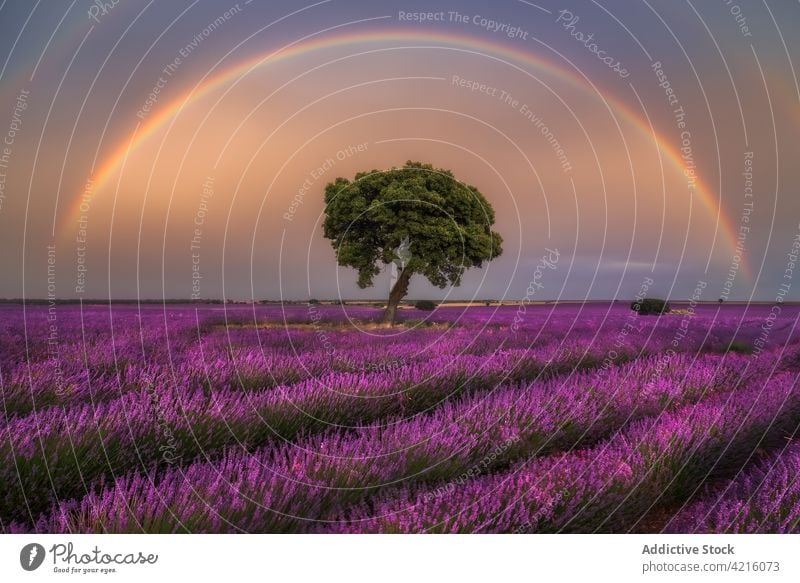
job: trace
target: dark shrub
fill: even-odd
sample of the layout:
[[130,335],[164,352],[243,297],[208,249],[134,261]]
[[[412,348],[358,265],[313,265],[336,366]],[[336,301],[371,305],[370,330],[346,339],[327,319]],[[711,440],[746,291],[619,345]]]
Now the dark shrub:
[[430,300],[419,300],[413,303],[415,308],[419,310],[430,311],[437,309],[437,304]]
[[731,341],[727,348],[726,352],[732,352],[744,354],[751,354],[753,351],[753,347],[749,344],[743,341],[735,340]]
[[659,315],[670,312],[671,310],[669,303],[665,300],[657,298],[645,298],[635,301],[631,304],[631,309],[635,311],[640,315]]
[[316,305],[320,304],[320,301],[316,299],[313,298],[308,300],[308,304],[311,305]]

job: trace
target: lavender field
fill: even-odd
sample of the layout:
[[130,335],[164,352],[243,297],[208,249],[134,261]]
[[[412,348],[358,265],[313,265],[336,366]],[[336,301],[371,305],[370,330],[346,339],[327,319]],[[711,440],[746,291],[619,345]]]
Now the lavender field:
[[624,303],[537,306],[441,307],[431,313],[405,308],[395,329],[378,327],[378,308],[323,305],[59,306],[0,306],[0,425],[0,530],[9,533],[229,532],[386,533],[800,532],[800,339],[796,306],[685,306],[659,317],[638,316]]

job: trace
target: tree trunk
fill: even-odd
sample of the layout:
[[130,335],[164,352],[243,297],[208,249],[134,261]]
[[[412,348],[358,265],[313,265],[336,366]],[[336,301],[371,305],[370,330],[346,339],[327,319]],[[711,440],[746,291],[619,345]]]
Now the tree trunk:
[[395,321],[397,307],[401,299],[406,296],[412,272],[405,268],[400,274],[390,293],[387,307],[382,318],[382,323],[389,325],[393,325]]

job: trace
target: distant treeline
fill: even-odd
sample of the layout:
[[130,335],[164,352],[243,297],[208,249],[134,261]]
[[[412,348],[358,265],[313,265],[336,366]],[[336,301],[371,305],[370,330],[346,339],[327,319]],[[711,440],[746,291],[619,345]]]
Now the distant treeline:
[[[197,300],[176,298],[168,299],[82,299],[57,299],[53,300],[38,298],[23,299],[19,298],[0,298],[0,305],[7,304],[47,305],[53,304],[62,305],[78,304],[91,305],[135,305],[139,304],[156,305],[194,304],[202,305],[207,304],[221,305],[225,304],[246,305],[267,305],[271,304],[298,305],[304,305],[310,303],[341,305],[385,305],[385,300],[284,300],[243,300],[201,299]],[[508,299],[503,301],[495,300],[448,300],[436,302],[443,305],[471,303],[475,305],[517,305],[518,301]],[[544,300],[535,303],[548,304],[602,304],[627,302],[630,300],[615,299],[613,300]],[[741,301],[729,300],[724,304],[733,305],[771,305],[775,302],[765,301]],[[670,302],[679,306],[688,304],[691,300],[676,300]],[[697,303],[701,305],[716,305],[718,301],[702,301]],[[405,300],[400,303],[406,305],[413,305],[418,300]],[[788,305],[795,305],[799,303],[787,301],[782,303]]]

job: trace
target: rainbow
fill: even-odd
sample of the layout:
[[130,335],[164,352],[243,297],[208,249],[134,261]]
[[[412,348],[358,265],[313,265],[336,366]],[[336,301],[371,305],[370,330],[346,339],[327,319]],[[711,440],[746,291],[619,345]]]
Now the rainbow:
[[[385,29],[367,32],[350,32],[328,35],[322,33],[347,25],[339,25],[299,39],[278,49],[257,55],[218,71],[220,64],[215,65],[193,88],[166,104],[143,124],[138,124],[131,136],[121,141],[99,166],[92,177],[93,187],[91,196],[95,196],[120,167],[127,156],[186,107],[217,89],[246,75],[258,68],[315,51],[372,42],[384,44],[391,41],[392,47],[384,50],[408,48],[426,48],[459,51],[497,59],[492,54],[527,64],[544,71],[583,90],[601,95],[599,91],[589,79],[574,70],[559,66],[541,56],[507,45],[469,36],[438,31],[434,33],[402,29]],[[621,100],[601,94],[607,105],[612,104],[613,110],[649,138],[654,140],[663,158],[682,174],[684,169],[681,155],[677,146],[655,131],[649,120],[645,120]],[[715,234],[719,232],[732,251],[737,247],[736,231],[722,209],[719,198],[698,174],[693,190],[715,221]],[[86,194],[82,191],[75,196],[62,220],[62,228],[75,224],[79,215],[81,203],[86,201]],[[421,43],[434,43],[429,46],[414,45],[402,46],[393,43]],[[742,262],[743,272],[749,276],[747,264]]]

